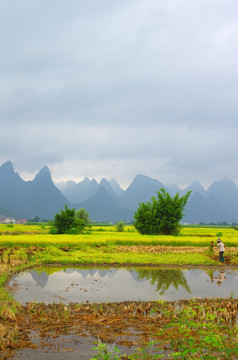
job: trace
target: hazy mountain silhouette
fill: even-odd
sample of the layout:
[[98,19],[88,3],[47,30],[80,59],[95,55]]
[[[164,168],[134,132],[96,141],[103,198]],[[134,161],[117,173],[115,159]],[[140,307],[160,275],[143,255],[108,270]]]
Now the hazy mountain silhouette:
[[175,184],[168,184],[170,185],[166,185],[166,188],[168,192],[171,196],[173,196],[177,193],[179,193],[181,196],[181,194],[183,190],[182,190]]
[[110,185],[111,185],[114,192],[117,196],[121,196],[122,195],[124,191],[120,186],[118,182],[113,178],[112,177],[109,181]]
[[185,208],[183,221],[190,223],[195,223],[202,222],[207,223],[221,221],[222,217],[221,216],[220,208],[216,199],[212,196],[204,197],[198,192],[193,192],[190,196],[189,200]]
[[114,191],[112,186],[111,185],[109,181],[104,178],[100,181],[100,186],[103,186],[107,192],[113,200],[118,201],[118,197]]
[[212,196],[216,199],[217,203],[217,205],[219,208],[221,212],[220,217],[225,221],[237,222],[238,206],[238,191],[237,187],[233,181],[227,177],[226,177],[220,181],[216,181],[208,188],[207,193],[207,194]]
[[197,181],[192,182],[189,186],[180,192],[183,195],[189,191],[192,191],[194,193],[198,193],[202,195],[204,197],[206,197],[206,190],[204,188],[200,183],[200,182],[196,180]]
[[52,182],[50,171],[46,166],[38,173],[32,181],[23,181],[20,177],[14,170],[11,162],[9,161],[0,167],[0,205],[15,214],[16,218],[31,218],[38,215],[41,218],[52,218],[56,212],[57,212],[67,204],[69,204],[69,202]]
[[206,191],[198,181],[194,181],[186,189],[181,189],[176,185],[168,185],[167,187],[157,180],[141,174],[136,176],[125,191],[120,186],[115,179],[106,180],[102,179],[99,185],[96,180],[86,178],[82,181],[78,183],[70,181],[61,184],[62,192],[56,187],[52,181],[50,172],[47,166],[42,168],[32,181],[24,181],[14,169],[12,163],[9,161],[0,166],[0,215],[18,218],[32,218],[37,215],[41,218],[53,218],[53,216],[67,205],[72,208],[85,208],[89,213],[91,219],[100,222],[116,222],[120,220],[128,222],[133,221],[134,213],[140,202],[146,202],[150,201],[152,196],[156,196],[158,191],[163,187],[172,195],[178,192],[181,196],[191,189],[192,192],[185,208],[183,222],[196,223],[202,222],[206,223],[227,221],[229,223],[234,222],[238,222],[238,189],[235,183],[230,179],[226,177],[220,181],[214,181]]
[[98,192],[90,199],[84,202],[77,204],[77,208],[85,208],[89,213],[91,219],[100,222],[116,222],[120,220],[125,221],[131,221],[132,217],[132,213],[127,208],[123,208],[117,201],[112,198],[104,186],[105,185],[100,185]]
[[64,187],[61,187],[61,191],[64,196],[70,201],[76,203],[85,201],[92,197],[94,195],[95,195],[99,188],[99,185],[95,179],[90,180],[87,176],[81,182],[77,183],[72,181],[68,181],[65,185]]
[[150,201],[152,196],[156,196],[156,192],[160,190],[160,188],[165,188],[165,187],[162,183],[155,179],[150,178],[150,177],[139,174],[135,177],[130,185],[124,192],[121,196],[120,198],[120,202],[122,206],[127,208],[134,212],[138,206],[139,202],[146,202]]
[[1,206],[0,207],[0,215],[2,215],[9,218],[15,218],[15,214],[7,209]]

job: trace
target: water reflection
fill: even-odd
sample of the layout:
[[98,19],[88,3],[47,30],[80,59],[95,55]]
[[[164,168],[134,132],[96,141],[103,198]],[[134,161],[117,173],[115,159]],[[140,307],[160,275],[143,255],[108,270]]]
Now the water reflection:
[[14,276],[9,283],[9,289],[15,295],[16,300],[24,304],[29,301],[46,302],[44,303],[62,302],[66,303],[73,302],[106,302],[135,301],[168,300],[188,299],[194,297],[202,298],[209,297],[226,297],[231,296],[238,297],[238,270],[229,271],[225,270],[195,269],[182,270],[181,268],[138,268],[134,269],[118,268],[112,268],[108,269],[102,268],[73,268],[46,267],[33,269]]
[[154,270],[156,269],[135,269],[138,274],[138,279],[144,279],[144,278],[150,281],[151,285],[156,285],[156,291],[159,292],[159,295],[163,295],[172,285],[177,291],[179,286],[182,286],[188,293],[192,293],[189,287],[183,271],[182,270],[166,269],[162,270],[160,269]]
[[225,279],[226,278],[225,275],[225,271],[220,271],[219,276],[217,283],[220,287],[221,285]]
[[208,275],[209,276],[212,283],[213,283],[215,279],[216,280],[216,284],[219,286],[223,285],[222,284],[226,278],[226,271],[224,270],[223,269],[219,271],[219,275],[217,277],[217,272],[213,270],[210,269],[205,271]]
[[48,272],[43,271],[39,273],[37,270],[31,270],[29,273],[31,274],[32,278],[42,290],[46,285],[48,281],[49,277],[50,276],[46,273]]

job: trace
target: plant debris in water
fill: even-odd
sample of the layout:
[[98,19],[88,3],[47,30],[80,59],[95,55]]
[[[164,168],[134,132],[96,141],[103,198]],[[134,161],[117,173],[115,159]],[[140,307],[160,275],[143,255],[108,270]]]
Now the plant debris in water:
[[184,347],[188,347],[192,344],[195,349],[205,342],[207,346],[202,351],[208,354],[212,352],[218,353],[221,349],[237,355],[238,348],[237,339],[237,327],[238,299],[228,299],[184,300],[169,302],[129,302],[79,305],[74,303],[68,305],[56,304],[29,303],[25,306],[17,305],[16,312],[7,306],[1,305],[0,328],[0,356],[13,349],[32,348],[36,347],[30,334],[37,332],[41,338],[55,338],[65,335],[73,334],[81,337],[98,339],[103,343],[112,343],[126,347],[139,347],[152,341],[159,345],[161,352],[169,354],[179,350],[181,339]]

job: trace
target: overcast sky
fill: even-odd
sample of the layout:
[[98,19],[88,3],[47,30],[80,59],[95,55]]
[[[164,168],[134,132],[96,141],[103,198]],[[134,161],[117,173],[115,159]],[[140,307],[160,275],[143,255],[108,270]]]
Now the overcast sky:
[[48,165],[54,180],[71,180],[80,181],[86,176],[97,179],[114,177],[125,189],[137,174],[143,174],[157,179],[165,184],[175,183],[182,187],[197,179],[205,186],[228,175],[238,185],[238,0],[14,0],[0,0],[0,165],[9,160],[13,163],[14,168],[24,180],[32,179],[43,166]]

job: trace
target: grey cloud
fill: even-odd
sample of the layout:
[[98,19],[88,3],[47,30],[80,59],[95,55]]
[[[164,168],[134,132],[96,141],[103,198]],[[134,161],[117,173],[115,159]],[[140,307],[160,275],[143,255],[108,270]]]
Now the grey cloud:
[[238,36],[237,1],[175,0],[162,1],[155,0],[91,1],[71,0],[33,1],[27,0],[8,2],[0,0],[0,42],[1,46],[0,71],[0,148],[1,152],[0,161],[12,160],[18,167],[30,172],[37,171],[41,166],[49,165],[56,177],[77,176],[77,168],[87,176],[119,176],[123,181],[139,172],[158,177],[164,181],[209,178],[224,175],[238,177],[235,168],[236,140],[234,136],[237,132],[238,52],[237,40]]

